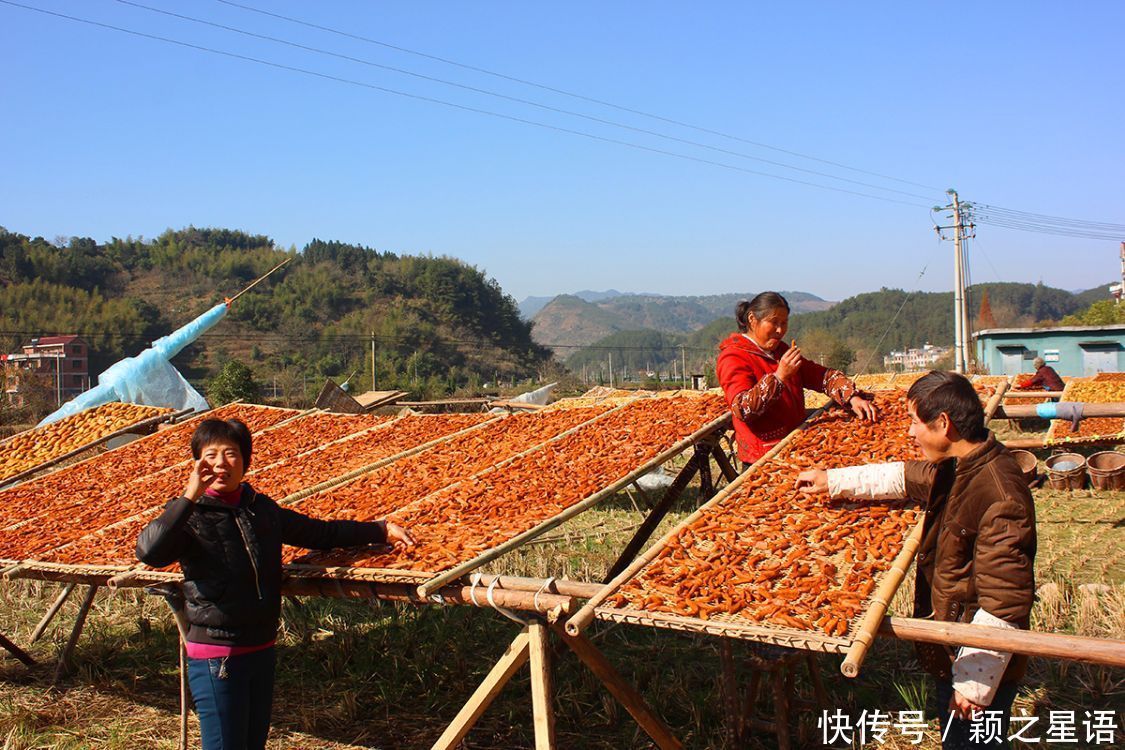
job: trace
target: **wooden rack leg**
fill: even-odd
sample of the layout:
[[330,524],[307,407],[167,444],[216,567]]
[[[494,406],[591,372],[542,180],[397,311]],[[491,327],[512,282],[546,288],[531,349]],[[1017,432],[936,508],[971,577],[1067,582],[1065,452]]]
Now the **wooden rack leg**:
[[536,750],[555,750],[555,722],[552,704],[553,694],[551,679],[550,651],[547,626],[540,622],[534,621],[528,626],[530,638],[529,649],[534,730]]
[[459,745],[472,727],[503,688],[520,668],[528,661],[530,649],[530,630],[526,628],[513,641],[506,651],[434,745],[432,750],[451,750]]
[[8,651],[17,659],[28,667],[34,666],[36,662],[32,657],[7,638],[0,633],[0,647]]
[[179,663],[180,697],[179,750],[188,750],[188,697],[189,689],[187,667],[186,647],[182,639],[179,645]]
[[634,560],[642,547],[648,540],[693,478],[699,466],[698,456],[694,455],[686,464],[642,523],[619,557],[609,569],[603,582],[611,581]]
[[621,676],[605,657],[589,640],[584,634],[570,636],[561,625],[555,625],[554,630],[592,673],[600,679],[612,695],[622,704],[637,723],[649,736],[660,750],[680,750],[683,746],[667,726],[649,707],[642,696]]
[[701,443],[694,446],[694,452],[697,460],[700,482],[700,500],[705,501],[713,497],[716,491],[712,474],[710,462],[711,448],[710,444]]
[[729,747],[740,747],[743,732],[742,725],[742,715],[732,646],[729,639],[722,637],[719,641],[719,651],[721,670],[721,685]]
[[738,477],[738,473],[729,459],[729,458],[719,445],[715,445],[712,451],[713,457],[727,481],[732,482]]
[[771,676],[774,695],[774,721],[779,750],[790,750],[789,706],[789,696],[785,674],[787,670],[783,668],[772,670]]
[[76,587],[76,583],[68,583],[61,592],[36,627],[31,636],[31,643],[37,642],[45,632],[47,628]]
[[816,656],[811,652],[806,654],[806,660],[808,667],[813,688],[815,700],[819,711],[827,710],[829,707],[827,695],[822,681],[819,672]]
[[65,647],[59,658],[54,678],[56,684],[65,673],[75,647],[84,628],[87,616],[92,605],[98,589],[98,585],[90,585],[88,589],[75,621],[71,634]]

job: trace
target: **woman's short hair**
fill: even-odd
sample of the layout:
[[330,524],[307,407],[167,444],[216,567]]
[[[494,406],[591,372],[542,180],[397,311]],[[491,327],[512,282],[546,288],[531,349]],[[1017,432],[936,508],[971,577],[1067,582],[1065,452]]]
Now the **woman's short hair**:
[[1036,357],[1033,361],[1033,365],[1037,370],[1045,365],[1045,360],[1041,357]]
[[930,424],[944,412],[961,437],[971,442],[979,442],[988,437],[983,408],[979,396],[968,379],[958,373],[935,370],[929,372],[912,384],[907,394],[908,401],[912,403],[916,414],[923,423]]
[[748,317],[751,313],[759,321],[764,319],[777,309],[783,308],[789,313],[790,307],[785,298],[777,292],[767,291],[757,295],[751,300],[742,300],[737,303],[735,313],[736,321],[740,332],[746,333],[749,329]]
[[251,459],[252,440],[250,431],[244,423],[236,419],[221,420],[217,419],[207,419],[202,421],[192,434],[191,443],[192,459],[199,460],[205,447],[217,443],[230,443],[238,446],[243,459],[244,469],[249,467]]

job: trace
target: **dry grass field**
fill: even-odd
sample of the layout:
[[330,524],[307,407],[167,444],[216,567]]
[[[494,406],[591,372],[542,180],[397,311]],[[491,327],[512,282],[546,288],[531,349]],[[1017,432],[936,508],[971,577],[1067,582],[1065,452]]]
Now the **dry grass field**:
[[[300,606],[285,602],[271,748],[428,748],[519,629],[492,611],[305,599]],[[30,671],[11,658],[0,659],[0,748],[124,748],[138,750],[177,747],[178,690],[175,631],[162,601],[135,591],[99,595],[69,675],[53,687],[53,660],[65,642],[79,596],[74,596],[46,637],[30,649],[43,663]],[[1125,493],[1061,492],[1035,490],[1040,545],[1036,568],[1041,595],[1034,611],[1035,629],[1125,639]],[[725,748],[717,644],[713,638],[596,623],[589,632],[595,642],[644,695],[689,748]],[[640,521],[633,499],[623,494],[552,532],[547,539],[500,559],[496,571],[598,580]],[[937,707],[909,643],[879,639],[857,679],[840,676],[838,656],[818,657],[833,708],[890,712]],[[562,651],[554,663],[559,748],[643,748],[652,746],[625,712],[571,654]],[[1083,711],[1116,709],[1119,728],[1125,721],[1125,670],[1035,659],[1015,709],[1046,717],[1050,711],[1076,711],[1080,742],[1055,746],[1083,746]],[[530,682],[524,672],[509,685],[466,739],[465,748],[531,748]],[[22,644],[57,593],[58,584],[19,582],[0,585],[0,631]],[[868,742],[866,747],[940,747],[933,720],[921,745],[891,731],[884,743]],[[696,501],[689,490],[657,535],[691,511]],[[801,717],[808,746],[818,746],[814,715]],[[895,601],[895,614],[907,614],[910,581]],[[752,747],[775,747],[764,734]]]

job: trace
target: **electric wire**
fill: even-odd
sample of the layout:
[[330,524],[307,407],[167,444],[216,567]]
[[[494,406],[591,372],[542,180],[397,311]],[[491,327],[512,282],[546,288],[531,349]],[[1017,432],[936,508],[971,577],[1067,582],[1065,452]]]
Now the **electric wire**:
[[436,77],[312,46],[162,9],[149,6],[130,0],[114,0],[120,4],[275,43],[424,80],[556,113],[583,119],[588,121],[707,150],[847,183],[921,199],[928,200],[930,196],[883,186],[751,155],[676,136],[546,104]]
[[851,166],[838,162],[771,145],[712,129],[617,104],[607,101],[464,63],[447,58],[426,53],[337,29],[227,0],[215,0],[222,4],[292,23],[393,50],[550,92],[704,133],[817,162],[866,175],[933,190],[941,190],[937,187]]
[[825,190],[858,196],[886,202],[925,208],[922,204],[809,181],[748,168],[610,137],[466,105],[299,67],[187,42],[180,40],[26,5],[10,0],[0,0],[2,4],[147,39],[287,71],[425,102],[563,133],[574,135],[593,140],[748,174],[775,179]]

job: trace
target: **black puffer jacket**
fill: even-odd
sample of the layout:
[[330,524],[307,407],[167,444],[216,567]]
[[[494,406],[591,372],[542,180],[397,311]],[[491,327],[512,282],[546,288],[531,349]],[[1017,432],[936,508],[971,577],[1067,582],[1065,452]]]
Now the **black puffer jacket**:
[[254,491],[248,484],[243,484],[239,506],[230,506],[206,496],[194,503],[182,497],[168,503],[163,513],[146,527],[138,537],[136,553],[139,560],[156,568],[178,562],[183,570],[187,617],[190,624],[188,639],[195,643],[253,646],[271,642],[276,636],[280,613],[282,572],[281,557],[282,543],[315,550],[386,542],[385,522],[320,521],[279,506],[270,498]]

